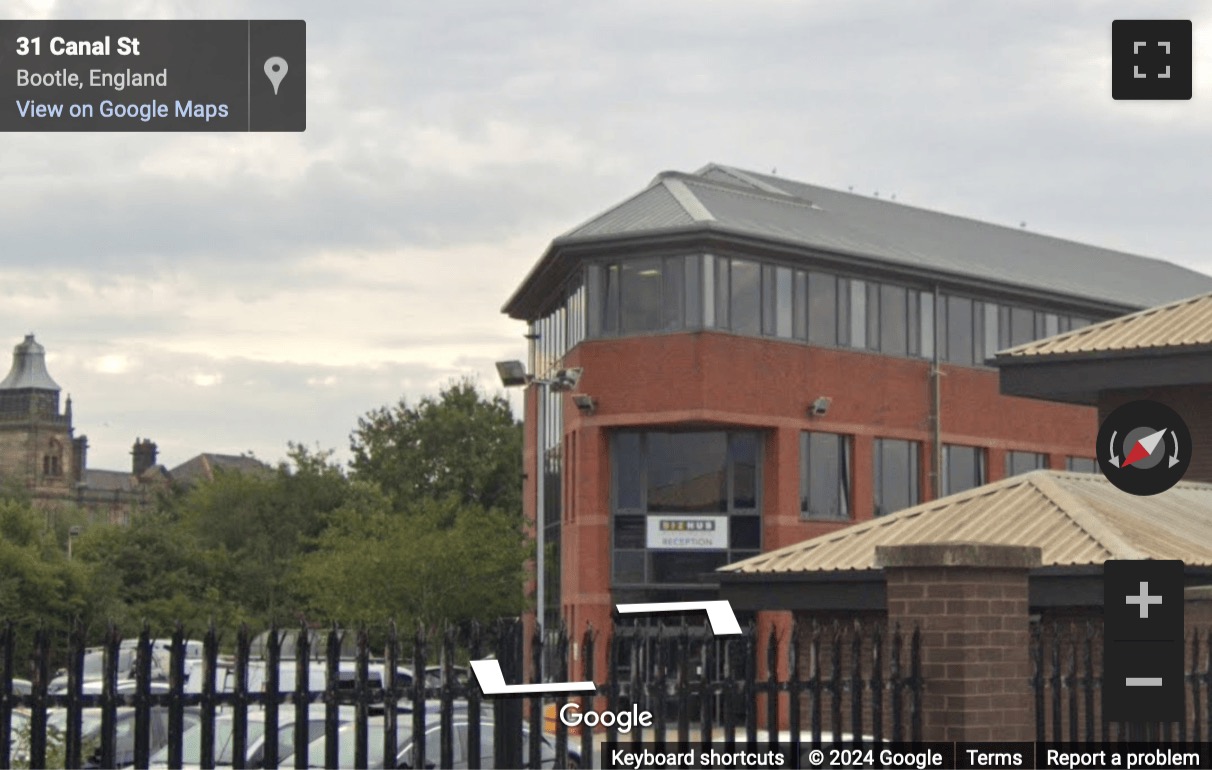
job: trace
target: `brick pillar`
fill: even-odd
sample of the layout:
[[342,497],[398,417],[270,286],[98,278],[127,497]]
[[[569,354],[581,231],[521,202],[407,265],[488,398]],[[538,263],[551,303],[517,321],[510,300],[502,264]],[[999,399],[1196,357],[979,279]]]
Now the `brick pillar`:
[[1029,651],[1028,570],[1041,564],[1040,548],[970,543],[876,546],[876,564],[885,570],[889,628],[921,629],[921,668],[924,685],[922,704],[923,739],[929,741],[1033,741]]

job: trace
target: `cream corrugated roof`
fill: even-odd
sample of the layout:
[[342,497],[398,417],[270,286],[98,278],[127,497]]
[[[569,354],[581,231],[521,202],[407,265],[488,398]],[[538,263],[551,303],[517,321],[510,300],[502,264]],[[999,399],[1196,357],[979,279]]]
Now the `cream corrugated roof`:
[[996,358],[1001,360],[1043,356],[1150,350],[1162,348],[1171,349],[1212,345],[1212,294],[1206,294],[1163,305],[1001,351]]
[[875,569],[874,552],[877,545],[960,542],[1040,546],[1043,566],[1100,565],[1107,559],[1180,559],[1189,565],[1212,565],[1212,484],[1180,483],[1163,493],[1147,497],[1132,496],[1114,487],[1100,475],[1043,470],[1013,477],[924,504],[731,564],[718,571],[746,574],[764,574]]

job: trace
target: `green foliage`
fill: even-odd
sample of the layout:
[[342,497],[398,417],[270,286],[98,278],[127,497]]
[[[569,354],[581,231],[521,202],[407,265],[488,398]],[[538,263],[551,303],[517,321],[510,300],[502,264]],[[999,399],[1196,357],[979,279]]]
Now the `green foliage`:
[[398,509],[406,509],[412,502],[423,499],[440,500],[451,496],[461,504],[502,511],[521,520],[522,430],[504,396],[485,397],[472,380],[465,379],[443,388],[437,398],[423,397],[415,407],[402,400],[394,407],[376,409],[360,419],[351,439],[352,469],[356,477],[379,484],[396,502]]
[[[483,620],[519,614],[523,605],[523,565],[530,554],[521,521],[521,429],[504,398],[483,396],[471,381],[461,381],[411,407],[403,403],[369,413],[353,435],[354,457],[349,475],[327,452],[290,444],[289,461],[263,472],[217,472],[213,480],[161,495],[153,509],[136,515],[129,527],[87,523],[87,513],[68,507],[45,510],[0,488],[0,619],[14,622],[20,644],[18,660],[28,660],[36,630],[48,631],[61,660],[71,622],[84,620],[88,644],[98,644],[109,620],[125,635],[135,634],[146,621],[154,634],[168,634],[179,620],[196,639],[213,620],[228,645],[242,622],[259,631],[273,622],[287,628],[300,622],[379,625],[391,618],[400,623]],[[67,559],[66,546],[72,529],[73,559]]]
[[13,623],[18,642],[17,659],[27,658],[32,650],[35,631],[44,630],[54,638],[63,638],[73,618],[90,618],[98,593],[85,566],[67,561],[65,547],[60,545],[56,533],[47,529],[48,511],[35,510],[28,502],[9,499],[0,501],[0,618]]
[[419,500],[403,514],[383,508],[372,510],[350,508],[339,511],[318,541],[318,548],[300,559],[296,578],[314,618],[377,626],[392,618],[407,626],[419,621],[431,626],[439,621],[464,622],[519,614],[522,607],[522,566],[527,554],[526,544],[514,518],[495,511],[447,500]]

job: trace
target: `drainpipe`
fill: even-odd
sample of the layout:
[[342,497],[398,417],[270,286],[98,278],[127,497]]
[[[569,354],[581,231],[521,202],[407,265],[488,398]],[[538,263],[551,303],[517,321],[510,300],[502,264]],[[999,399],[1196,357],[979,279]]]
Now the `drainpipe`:
[[941,478],[943,451],[941,439],[941,394],[940,341],[942,336],[940,320],[942,316],[941,307],[941,294],[936,283],[934,291],[933,313],[934,317],[933,330],[934,341],[929,375],[931,395],[930,414],[930,423],[932,447],[932,466],[930,477],[932,499],[938,499],[942,492]]

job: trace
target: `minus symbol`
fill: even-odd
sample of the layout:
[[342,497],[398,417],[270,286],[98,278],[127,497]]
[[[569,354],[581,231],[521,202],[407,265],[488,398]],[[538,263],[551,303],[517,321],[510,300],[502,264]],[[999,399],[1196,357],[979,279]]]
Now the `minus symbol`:
[[1131,687],[1161,687],[1163,684],[1163,679],[1160,677],[1126,677],[1126,686]]

